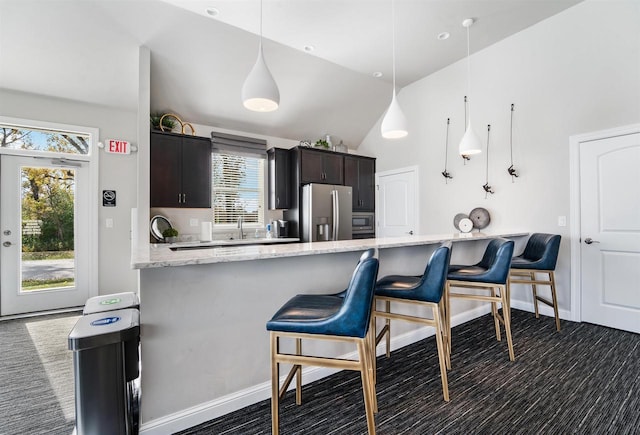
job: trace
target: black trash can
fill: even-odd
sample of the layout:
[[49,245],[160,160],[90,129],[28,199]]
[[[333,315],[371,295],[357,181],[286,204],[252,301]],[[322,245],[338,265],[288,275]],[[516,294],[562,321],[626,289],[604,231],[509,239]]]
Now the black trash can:
[[75,388],[76,431],[78,435],[134,435],[138,433],[138,395],[128,378],[138,374],[138,370],[127,373],[127,347],[138,347],[140,332],[138,309],[124,309],[113,311],[89,314],[80,318],[70,333],[68,339],[68,347],[73,353]]

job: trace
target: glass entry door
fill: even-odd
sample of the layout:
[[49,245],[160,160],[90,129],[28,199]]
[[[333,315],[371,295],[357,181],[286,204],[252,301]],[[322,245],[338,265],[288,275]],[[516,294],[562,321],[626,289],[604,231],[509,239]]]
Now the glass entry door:
[[63,159],[2,155],[0,159],[0,239],[2,243],[0,250],[0,315],[7,315],[80,306],[84,304],[89,294],[88,200],[89,196],[88,163]]

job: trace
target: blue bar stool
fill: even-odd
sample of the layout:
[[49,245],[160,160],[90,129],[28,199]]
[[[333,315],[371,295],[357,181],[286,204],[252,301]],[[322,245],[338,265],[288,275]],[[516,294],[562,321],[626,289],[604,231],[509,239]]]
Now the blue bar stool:
[[[361,375],[367,423],[369,435],[375,435],[375,424],[374,413],[377,407],[373,374],[370,328],[373,299],[378,270],[378,259],[369,257],[357,264],[344,298],[333,295],[297,295],[284,304],[265,325],[270,334],[272,394],[272,434],[277,435],[279,431],[279,400],[281,396],[279,381],[279,364],[284,363],[296,366],[309,365],[349,370],[360,371]],[[301,354],[301,347],[296,346],[296,354],[284,353],[280,351],[280,338],[305,339],[344,342],[356,344],[359,360],[351,360],[332,357],[323,357]]]
[[[490,241],[480,262],[472,266],[458,265],[450,265],[445,290],[445,332],[447,340],[447,364],[450,369],[451,339],[451,328],[450,301],[451,297],[491,302],[497,341],[501,341],[500,328],[500,322],[504,325],[508,345],[510,361],[515,361],[510,325],[510,302],[508,277],[514,248],[514,242],[501,238],[497,238]],[[489,295],[458,293],[451,292],[451,287],[462,288],[468,288],[476,290],[489,290]],[[498,310],[497,303],[502,305],[502,316]]]
[[[532,286],[533,299],[534,303],[535,317],[539,319],[539,314],[538,301],[542,302],[547,305],[553,308],[557,332],[561,330],[557,301],[554,272],[556,267],[560,244],[561,236],[557,235],[540,233],[534,233],[530,237],[522,254],[512,259],[510,274],[510,283],[529,284]],[[551,290],[551,300],[538,296],[537,291],[537,285],[548,285]],[[546,277],[542,279],[536,279],[536,273],[546,274]]]
[[[451,248],[451,242],[447,242],[438,247],[431,256],[427,264],[424,274],[420,276],[410,276],[392,275],[381,278],[376,284],[375,301],[385,301],[385,311],[378,311],[374,302],[374,322],[379,317],[386,319],[386,323],[376,339],[377,344],[386,334],[387,338],[387,357],[389,353],[389,342],[391,319],[413,322],[434,327],[439,359],[442,385],[444,400],[449,401],[448,385],[446,367],[446,353],[444,348],[443,329],[444,324],[442,298],[448,271]],[[431,308],[433,318],[427,318],[391,312],[391,302],[424,306]]]

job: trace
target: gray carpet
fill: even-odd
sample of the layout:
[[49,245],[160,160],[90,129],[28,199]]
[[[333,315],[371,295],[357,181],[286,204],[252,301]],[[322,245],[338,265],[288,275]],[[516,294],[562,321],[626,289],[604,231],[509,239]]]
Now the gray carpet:
[[[583,323],[562,322],[562,332],[556,333],[552,318],[535,319],[532,314],[513,309],[513,334],[516,362],[509,362],[505,338],[502,342],[495,341],[492,318],[488,315],[453,329],[452,369],[449,373],[450,403],[445,403],[442,398],[435,341],[432,337],[394,352],[390,358],[379,357],[377,390],[379,411],[376,417],[377,433],[381,435],[428,434],[640,434],[640,335]],[[281,406],[281,435],[365,434],[366,426],[360,380],[357,373],[345,372],[318,381],[303,388],[303,405],[296,406],[293,392],[288,393]],[[270,434],[270,400],[262,402],[179,433],[183,435],[228,434]]]
[[[582,323],[562,322],[563,332],[555,333],[553,320],[549,318],[535,319],[532,314],[513,310],[513,333],[516,361],[509,362],[505,340],[497,342],[493,335],[493,323],[488,315],[453,329],[453,368],[449,373],[450,403],[443,402],[434,339],[430,338],[394,352],[390,358],[379,357],[377,391],[380,410],[376,417],[378,434],[516,434],[531,433],[554,434],[640,434],[640,335]],[[76,313],[0,322],[0,434],[70,434],[73,428],[74,414],[72,352],[68,351],[66,337],[78,318]],[[357,374],[345,372],[321,380],[303,388],[303,405],[296,407],[292,391],[288,394],[281,406],[281,431],[282,435],[297,434],[365,434],[366,427],[360,381]],[[180,433],[183,434],[231,434],[246,435],[270,433],[270,401],[267,400]]]
[[75,421],[73,381],[72,352],[67,349],[67,337],[79,317],[77,313],[4,321],[0,322],[0,435],[26,434],[71,434]]

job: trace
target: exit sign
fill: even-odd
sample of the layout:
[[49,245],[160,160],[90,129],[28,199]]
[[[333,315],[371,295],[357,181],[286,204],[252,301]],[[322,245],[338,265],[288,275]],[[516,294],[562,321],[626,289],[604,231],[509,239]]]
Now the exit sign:
[[130,154],[131,150],[131,145],[129,142],[121,140],[110,139],[106,141],[104,148],[107,153],[121,154]]

